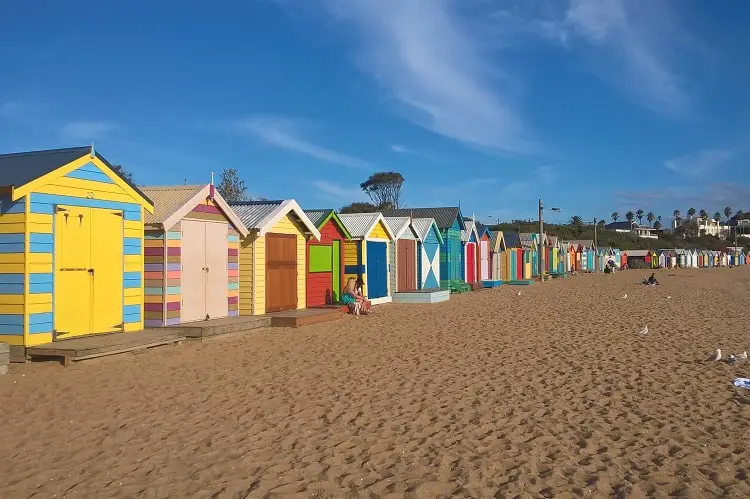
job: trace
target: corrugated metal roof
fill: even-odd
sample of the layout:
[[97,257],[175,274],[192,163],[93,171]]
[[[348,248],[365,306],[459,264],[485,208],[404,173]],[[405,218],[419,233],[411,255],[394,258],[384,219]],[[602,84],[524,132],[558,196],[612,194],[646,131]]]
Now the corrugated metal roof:
[[565,244],[571,245],[582,246],[584,249],[589,248],[593,248],[594,245],[593,240],[570,240],[572,241],[567,241],[567,243]]
[[154,214],[144,213],[144,223],[149,224],[161,224],[168,218],[182,207],[206,185],[176,185],[172,186],[146,186],[141,189],[154,202]]
[[458,218],[461,226],[464,222],[459,218],[460,211],[458,207],[441,207],[439,208],[407,208],[383,210],[383,215],[391,217],[412,216],[415,218],[433,218],[439,229],[444,230],[450,228]]
[[424,241],[428,235],[431,228],[435,220],[431,218],[414,218],[412,221],[412,225],[418,236],[420,240]]
[[258,224],[276,210],[284,201],[279,200],[277,201],[253,201],[231,202],[230,205],[240,219],[248,229],[256,229],[260,228]]
[[464,217],[464,221],[465,229],[461,231],[462,241],[467,242],[470,240],[471,234],[475,229],[475,223],[471,218]]
[[[20,187],[92,152],[92,146],[59,149],[43,150],[4,154],[0,154],[0,185]],[[103,157],[94,151],[95,156],[106,165],[124,182],[149,202],[151,201],[139,188],[124,177]]]
[[370,227],[373,226],[380,215],[380,213],[360,213],[358,214],[338,214],[339,218],[347,229],[353,238],[364,238],[369,233]]
[[531,233],[520,233],[519,235],[519,239],[522,247],[526,248],[530,248],[533,246],[536,239],[535,234]]
[[630,258],[630,256],[637,257],[644,257],[651,253],[650,252],[649,250],[625,250],[625,251]]
[[499,231],[488,231],[491,251],[492,249],[493,251],[497,244],[497,238],[499,234]]
[[410,217],[384,217],[385,222],[391,230],[395,237],[400,237],[403,231],[409,227],[410,223]]
[[334,209],[305,209],[304,212],[315,226],[319,228],[321,224],[329,215]]
[[503,237],[507,248],[520,248],[521,244],[519,234],[511,231],[507,232],[503,231]]

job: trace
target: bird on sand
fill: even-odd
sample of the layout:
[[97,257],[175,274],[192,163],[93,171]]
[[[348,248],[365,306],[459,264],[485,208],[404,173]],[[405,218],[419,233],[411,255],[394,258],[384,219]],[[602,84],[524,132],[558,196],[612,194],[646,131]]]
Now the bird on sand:
[[517,294],[517,296],[521,296],[522,292],[520,290]]
[[747,360],[748,359],[748,355],[746,351],[743,351],[743,353],[738,355],[737,357],[743,360]]
[[731,354],[727,357],[726,362],[727,363],[731,364],[736,362],[737,360],[737,358],[732,354]]
[[721,349],[716,349],[716,353],[711,356],[710,356],[708,360],[715,361],[720,361],[722,357]]
[[671,299],[671,296],[666,296],[667,299]]
[[627,299],[628,296],[627,293],[625,294],[620,298],[623,299]]
[[639,334],[644,335],[648,334],[649,331],[647,326],[644,326],[639,332]]

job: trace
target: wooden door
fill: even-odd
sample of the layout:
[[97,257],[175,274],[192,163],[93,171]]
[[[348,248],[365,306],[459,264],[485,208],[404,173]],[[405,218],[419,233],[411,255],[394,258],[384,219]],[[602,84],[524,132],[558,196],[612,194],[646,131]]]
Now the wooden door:
[[292,234],[267,234],[265,238],[266,260],[266,281],[265,285],[266,301],[266,312],[273,312],[297,309],[297,236]]
[[480,241],[480,280],[490,280],[490,266],[489,243],[485,240]]
[[332,303],[338,303],[341,299],[341,286],[342,282],[341,267],[341,241],[337,240],[332,240],[332,291],[331,295]]
[[470,283],[474,283],[476,280],[476,244],[471,242],[466,244],[465,250],[466,264],[466,282]]
[[57,335],[63,338],[91,333],[92,329],[91,318],[92,301],[91,290],[91,279],[89,271],[91,267],[91,208],[57,206],[54,227],[54,273],[55,301],[54,328]]
[[123,212],[106,209],[91,209],[91,229],[92,235],[91,244],[92,312],[92,332],[96,333],[122,330],[124,326],[123,321],[123,239],[124,222]]
[[416,240],[399,240],[396,242],[397,246],[397,292],[413,291],[417,289],[416,276]]
[[366,279],[367,297],[371,299],[384,297],[388,295],[388,274],[387,251],[387,243],[383,242],[367,241],[366,244]]
[[228,317],[228,228],[227,224],[219,222],[204,222],[205,230],[205,242],[206,246],[205,255],[206,276],[205,297],[205,314],[210,318]]
[[181,310],[181,322],[204,320],[206,316],[206,299],[205,295],[206,287],[206,235],[205,222],[194,220],[183,220],[181,224],[182,235],[181,240],[181,291],[182,295]]

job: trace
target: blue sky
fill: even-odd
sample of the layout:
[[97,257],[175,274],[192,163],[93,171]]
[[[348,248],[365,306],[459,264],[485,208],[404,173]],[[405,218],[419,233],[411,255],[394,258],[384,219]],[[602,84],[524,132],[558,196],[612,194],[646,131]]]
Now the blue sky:
[[639,208],[669,217],[674,209],[704,208],[711,213],[728,205],[750,211],[750,149],[750,65],[744,49],[750,45],[750,2],[706,2],[699,0],[321,0],[183,1],[178,11],[169,2],[0,1],[0,152],[94,144],[102,155],[132,171],[139,185],[208,181],[210,172],[235,167],[247,181],[251,195],[296,199],[305,207],[337,207],[364,198],[357,185],[375,171],[395,170],[405,175],[404,200],[407,206],[456,205],[484,220],[534,216],[538,197],[563,210],[552,221],[579,215],[588,219]]

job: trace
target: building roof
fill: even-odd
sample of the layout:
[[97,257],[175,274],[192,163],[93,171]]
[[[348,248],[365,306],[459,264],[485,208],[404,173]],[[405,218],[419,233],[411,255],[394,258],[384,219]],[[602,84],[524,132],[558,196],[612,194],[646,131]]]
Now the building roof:
[[503,237],[505,241],[506,247],[511,248],[521,248],[521,243],[520,238],[518,233],[511,231],[503,231]]
[[17,188],[54,171],[84,156],[93,154],[113,171],[118,177],[152,205],[152,201],[140,189],[121,174],[103,157],[90,146],[60,149],[41,150],[7,154],[0,154],[0,185]]
[[244,237],[249,233],[244,224],[217,190],[211,191],[211,184],[204,185],[144,186],[143,191],[154,201],[154,214],[144,214],[144,223],[148,225],[161,225],[164,230],[169,230],[198,205],[207,199],[213,196],[213,200],[238,232]]
[[593,240],[570,240],[572,241],[567,241],[566,244],[570,245],[574,245],[578,247],[589,248],[593,248],[594,246]]
[[532,248],[536,243],[536,235],[532,233],[519,233],[519,236],[521,247],[526,248]]
[[414,218],[411,222],[416,234],[420,241],[424,241],[428,236],[429,232],[433,226],[436,230],[435,232],[438,239],[441,244],[443,239],[441,234],[433,218]]
[[626,250],[627,255],[630,257],[630,256],[635,257],[644,257],[651,254],[651,250]]
[[465,228],[463,218],[461,215],[460,208],[456,207],[440,207],[438,208],[408,208],[383,210],[383,216],[411,216],[415,218],[433,218],[438,228],[442,230],[450,228],[457,219],[459,221],[459,225],[462,230]]
[[618,222],[612,222],[605,225],[605,229],[610,230],[631,230],[632,226],[637,226],[637,224],[626,221],[622,221]]
[[465,217],[464,222],[465,229],[461,231],[461,235],[462,241],[466,242],[470,241],[472,231],[475,235],[475,239],[478,241],[479,237],[478,234],[475,221],[471,218]]
[[346,239],[351,239],[351,236],[349,232],[333,209],[311,209],[307,210],[303,210],[314,225],[320,230],[329,220],[333,220],[342,232]]
[[306,230],[306,233],[313,235],[318,241],[320,238],[320,234],[317,228],[300,207],[294,199],[287,200],[267,201],[243,201],[230,203],[231,207],[248,230],[258,230],[259,235],[265,235],[282,218],[288,214],[292,214]]
[[350,233],[353,238],[364,238],[368,236],[379,222],[383,222],[386,231],[391,239],[395,239],[393,233],[381,213],[374,213],[340,214],[339,218]]
[[479,238],[483,237],[484,233],[488,233],[488,237],[490,235],[490,231],[488,226],[479,222],[475,222],[476,230]]
[[390,228],[393,234],[395,239],[400,238],[403,234],[405,232],[410,229],[410,217],[384,217],[385,224]]

